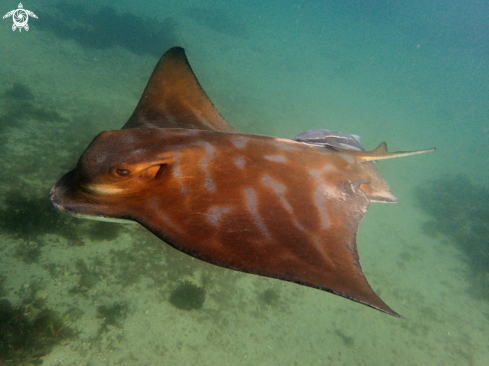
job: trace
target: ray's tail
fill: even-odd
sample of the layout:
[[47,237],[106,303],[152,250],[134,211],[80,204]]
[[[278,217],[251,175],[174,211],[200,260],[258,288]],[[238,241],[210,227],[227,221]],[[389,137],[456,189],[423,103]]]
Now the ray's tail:
[[395,158],[426,153],[432,152],[436,151],[436,148],[425,149],[423,150],[410,151],[388,152],[387,149],[387,144],[383,141],[377,148],[371,151],[367,151],[349,152],[354,155],[361,160],[365,162],[379,160]]

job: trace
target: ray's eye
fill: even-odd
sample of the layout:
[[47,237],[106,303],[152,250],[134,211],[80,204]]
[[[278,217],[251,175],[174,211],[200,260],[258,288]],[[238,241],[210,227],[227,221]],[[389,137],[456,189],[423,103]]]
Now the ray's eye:
[[126,169],[117,169],[116,172],[119,176],[126,176],[130,174],[130,171]]

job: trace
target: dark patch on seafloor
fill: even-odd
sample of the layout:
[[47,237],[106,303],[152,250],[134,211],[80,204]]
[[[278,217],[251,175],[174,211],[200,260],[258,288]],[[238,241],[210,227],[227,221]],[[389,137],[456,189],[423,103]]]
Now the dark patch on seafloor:
[[[54,159],[60,163],[62,169],[73,166],[76,162],[80,152],[75,150],[84,142],[77,130],[73,127],[74,123],[63,117],[51,105],[54,104],[43,96],[43,102],[37,100],[29,86],[15,81],[11,88],[0,93],[0,162],[3,166],[4,170],[9,169],[9,173],[0,175],[0,183],[8,187],[19,186],[22,177],[29,175],[28,181],[41,180],[45,178],[52,179],[53,170],[58,166],[46,162]],[[15,160],[11,158],[9,149],[15,146],[19,140],[19,131],[25,140],[27,135],[31,135],[30,146],[30,154],[21,149],[14,152]],[[91,127],[92,123],[84,115],[84,128]],[[43,139],[36,133],[35,129],[42,129]],[[46,146],[50,146],[54,148],[46,151]],[[69,140],[76,137],[79,141]],[[60,154],[66,157],[64,159],[60,158]],[[50,177],[45,176],[49,170]],[[13,138],[14,143],[9,142]],[[63,151],[62,147],[68,148]],[[52,128],[53,124],[57,128]]]
[[[21,240],[15,250],[15,256],[25,263],[36,263],[42,252],[42,236],[46,234],[57,234],[67,239],[71,245],[83,245],[81,238],[88,237],[92,240],[114,240],[119,234],[122,226],[113,223],[91,222],[84,220],[78,220],[60,213],[51,206],[48,197],[48,186],[42,191],[29,185],[30,181],[41,180],[54,181],[56,177],[50,169],[51,164],[42,163],[52,156],[61,165],[73,165],[76,160],[66,153],[66,164],[58,157],[62,150],[61,140],[57,142],[57,149],[46,151],[37,151],[36,148],[43,148],[37,140],[32,142],[33,154],[21,156],[15,155],[18,161],[10,166],[15,170],[4,171],[0,181],[7,188],[3,190],[0,199],[0,232]],[[2,152],[2,156],[7,164],[12,160],[5,149],[6,143],[11,136],[6,130],[25,129],[27,121],[42,128],[43,122],[59,124],[58,130],[52,132],[50,137],[56,139],[62,125],[69,122],[56,111],[47,107],[39,105],[31,89],[22,83],[14,82],[11,88],[0,94],[0,101],[3,112],[0,116],[0,137]],[[44,176],[47,172],[42,177],[38,172],[44,169],[49,171],[49,176]],[[67,145],[73,150],[74,143],[67,141]],[[71,133],[76,134],[76,130],[70,129]]]
[[30,87],[18,82],[13,82],[12,87],[0,93],[0,165],[2,165],[4,174],[0,175],[0,187],[17,187],[32,183],[41,183],[46,184],[46,192],[60,175],[74,167],[80,155],[92,139],[101,129],[96,123],[100,120],[110,121],[120,119],[112,112],[108,112],[99,105],[88,105],[81,110],[88,112],[78,113],[70,117],[63,116],[57,111],[55,103],[45,95],[36,98]]
[[75,334],[73,330],[66,325],[64,319],[59,317],[57,313],[49,309],[43,307],[36,309],[31,306],[27,307],[22,305],[14,306],[6,299],[0,300],[0,365],[38,365],[43,363],[40,358],[51,352],[52,348],[64,340],[73,337]]
[[489,188],[473,184],[468,177],[461,175],[452,176],[448,175],[417,188],[418,203],[433,219],[423,224],[423,232],[430,237],[435,237],[440,233],[448,236],[464,254],[465,258],[471,269],[471,293],[478,298],[489,299]]
[[250,38],[248,29],[244,22],[240,22],[238,14],[230,14],[222,10],[216,9],[212,9],[192,8],[194,7],[186,9],[185,13],[187,16],[201,25],[206,27],[212,30],[226,35],[244,39]]
[[14,82],[11,88],[1,94],[1,104],[3,112],[0,116],[0,134],[10,127],[19,127],[23,121],[30,119],[34,119],[40,122],[51,121],[61,121],[64,119],[55,111],[42,107],[36,105],[34,96],[30,88],[22,83]]
[[353,348],[355,341],[356,340],[352,337],[348,336],[340,329],[335,329],[335,335],[340,338],[343,343],[346,347]]
[[4,276],[0,274],[0,297],[5,297],[7,293],[7,291],[5,289],[4,285],[6,281],[6,276]]
[[80,237],[88,237],[92,240],[114,240],[124,227],[113,223],[97,222],[92,222],[85,220],[79,220],[59,212],[52,207],[46,194],[41,196],[26,187],[8,190],[3,194],[3,200],[0,200],[0,232],[9,234],[16,238],[23,239],[22,245],[25,253],[19,253],[23,249],[18,247],[17,253],[20,257],[27,256],[22,260],[27,263],[36,262],[35,258],[31,258],[34,252],[40,252],[39,244],[26,244],[26,241],[36,241],[46,234],[57,234],[67,239],[71,245],[83,245]]
[[75,264],[75,268],[76,272],[79,277],[76,285],[68,291],[71,294],[78,294],[86,297],[88,293],[102,278],[107,276],[107,273],[103,270],[104,266],[103,260],[99,258],[95,258],[94,260],[88,263],[82,259],[78,259]]
[[114,327],[121,328],[123,327],[122,322],[127,317],[128,307],[125,302],[115,302],[111,305],[102,305],[97,307],[97,317],[103,319],[102,323],[97,334],[97,339],[104,333],[109,331],[109,325]]
[[127,12],[122,14],[117,13],[115,9],[109,6],[104,6],[96,11],[92,11],[80,5],[72,4],[67,1],[62,1],[51,7],[49,13],[36,12],[43,22],[39,24],[39,29],[52,32],[57,37],[63,39],[72,39],[84,47],[96,49],[107,49],[117,46],[124,48],[137,55],[143,55],[147,54],[159,57],[165,50],[178,43],[175,31],[176,26],[175,21],[169,18],[158,20],[140,17]]
[[206,295],[206,290],[202,287],[200,287],[188,281],[183,281],[171,292],[169,300],[171,304],[180,309],[188,311],[201,309],[205,301]]
[[258,296],[259,300],[266,304],[268,306],[272,306],[278,303],[280,296],[276,289],[270,288],[267,289],[259,293],[258,292]]

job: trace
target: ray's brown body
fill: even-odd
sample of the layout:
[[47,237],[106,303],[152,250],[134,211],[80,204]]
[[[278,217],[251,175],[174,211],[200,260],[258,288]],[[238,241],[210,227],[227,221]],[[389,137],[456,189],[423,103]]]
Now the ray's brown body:
[[51,190],[51,201],[56,208],[74,215],[96,218],[134,219],[163,240],[186,253],[219,266],[294,282],[332,292],[397,316],[371,289],[361,269],[356,244],[357,230],[370,202],[396,202],[389,187],[375,168],[374,160],[426,152],[387,153],[385,143],[372,152],[329,149],[280,138],[239,133],[225,121],[207,97],[193,74],[181,48],[172,48],[162,57],[153,74],[133,115],[121,130],[104,132],[97,136],[80,158],[76,169],[66,174]]

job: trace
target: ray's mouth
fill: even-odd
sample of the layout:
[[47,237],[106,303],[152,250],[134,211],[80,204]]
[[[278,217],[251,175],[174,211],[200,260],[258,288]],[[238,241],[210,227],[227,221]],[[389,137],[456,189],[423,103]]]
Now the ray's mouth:
[[[73,177],[75,173],[74,169],[63,176],[50,190],[49,197],[50,201],[54,208],[74,216],[83,216],[83,211],[88,211],[87,207],[99,204],[97,200],[85,194],[73,184]],[[77,214],[80,210],[81,214]]]

